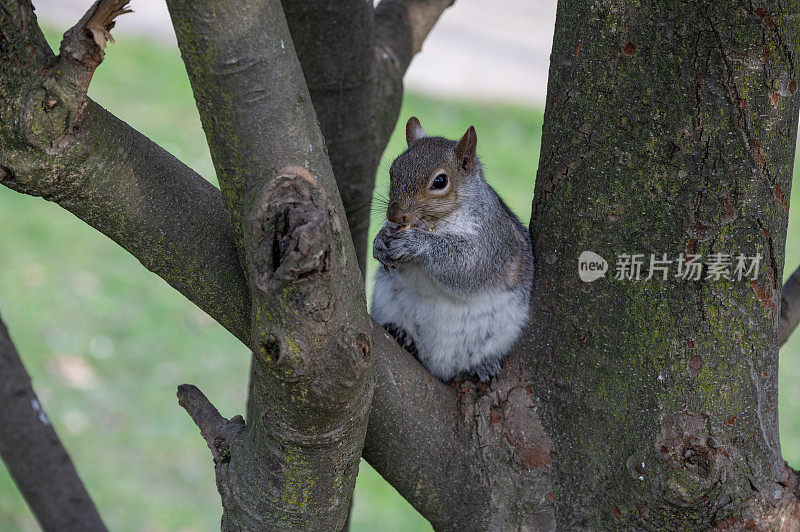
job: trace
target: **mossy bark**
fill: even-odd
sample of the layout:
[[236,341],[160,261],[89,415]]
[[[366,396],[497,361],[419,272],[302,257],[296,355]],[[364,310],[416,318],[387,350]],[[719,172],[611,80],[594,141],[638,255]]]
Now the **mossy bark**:
[[[798,111],[796,60],[800,45],[797,2],[766,2],[763,6],[729,0],[655,3],[561,0],[558,9],[532,227],[538,269],[532,339],[539,396],[545,407],[545,426],[555,442],[554,477],[557,524],[563,529],[646,528],[708,528],[758,513],[762,518],[795,495],[787,486],[793,475],[781,459],[777,415],[778,316]],[[677,262],[690,253],[709,255],[763,256],[756,280],[713,278],[705,268],[699,280],[676,280]],[[610,271],[601,279],[587,284],[578,278],[578,255],[589,249],[610,262]],[[617,254],[644,254],[643,280],[615,279]],[[667,281],[659,273],[645,281],[650,253],[675,259]]]

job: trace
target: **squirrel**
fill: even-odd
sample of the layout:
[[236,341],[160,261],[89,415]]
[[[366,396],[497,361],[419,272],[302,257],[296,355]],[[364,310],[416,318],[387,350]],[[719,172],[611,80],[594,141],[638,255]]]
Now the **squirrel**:
[[514,344],[527,320],[534,273],[534,263],[531,239],[527,230],[485,179],[481,163],[476,153],[477,137],[472,125],[458,142],[426,134],[417,118],[411,116],[406,127],[407,150],[395,159],[390,169],[390,191],[385,223],[373,243],[373,255],[381,264],[376,274],[371,309],[372,317],[435,376],[446,383],[459,374],[474,375],[486,383],[499,372],[503,358]]

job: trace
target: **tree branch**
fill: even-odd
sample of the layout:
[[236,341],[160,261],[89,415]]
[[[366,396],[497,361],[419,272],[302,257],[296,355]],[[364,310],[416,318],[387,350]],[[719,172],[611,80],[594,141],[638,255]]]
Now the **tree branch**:
[[74,466],[43,409],[33,389],[30,378],[13,344],[5,324],[0,319],[0,454],[17,486],[44,530],[69,530],[106,531],[105,527]]
[[531,386],[515,352],[509,355],[500,373],[488,387],[468,381],[448,387],[436,379],[390,337],[378,324],[374,323],[375,376],[377,381],[363,457],[437,529],[450,530],[553,530],[552,491],[550,480],[550,457],[553,447],[540,422]]
[[[163,278],[196,304],[210,312],[217,321],[246,343],[249,337],[249,294],[238,262],[230,225],[218,190],[173,156],[90,100],[78,105],[84,94],[73,85],[63,85],[51,66],[61,61],[52,54],[36,22],[32,6],[13,2],[12,17],[0,17],[0,32],[5,40],[0,54],[0,137],[2,141],[0,155],[1,184],[16,191],[54,201],[128,250],[147,268]],[[82,109],[77,123],[72,120],[76,106]]]
[[130,0],[99,0],[94,3],[77,24],[65,32],[61,43],[55,75],[59,85],[69,89],[75,104],[73,123],[77,120],[85,104],[87,91],[94,72],[103,60],[107,42],[115,42],[109,31],[115,26],[115,18],[133,11],[126,7]]
[[783,285],[781,292],[781,304],[779,338],[779,345],[783,346],[800,323],[800,268],[798,268]]
[[187,384],[183,384],[178,387],[177,395],[180,406],[184,408],[198,427],[212,453],[215,463],[224,462],[230,460],[229,444],[245,426],[241,416],[236,416],[230,420],[222,417],[217,409],[197,387]]
[[382,0],[375,10],[376,33],[379,45],[386,55],[385,60],[390,61],[398,76],[402,78],[414,56],[421,51],[424,41],[444,11],[455,3],[455,0]]
[[[205,131],[250,288],[252,329],[250,345],[254,355],[249,402],[252,417],[247,436],[231,443],[231,462],[218,481],[224,509],[224,529],[301,529],[340,530],[346,520],[364,440],[372,392],[371,365],[371,323],[367,315],[363,285],[325,146],[279,1],[242,1],[233,9],[220,9],[212,2],[167,1]],[[253,471],[253,463],[273,462],[276,467]],[[273,486],[272,490],[259,489],[252,484]]]

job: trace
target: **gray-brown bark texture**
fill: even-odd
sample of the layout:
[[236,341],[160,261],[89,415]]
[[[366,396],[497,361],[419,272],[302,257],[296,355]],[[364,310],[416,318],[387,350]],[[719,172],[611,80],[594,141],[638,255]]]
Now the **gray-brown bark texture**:
[[[797,60],[800,44],[797,2],[706,1],[641,3],[564,0],[559,3],[548,92],[541,161],[536,184],[532,230],[539,269],[534,306],[532,347],[538,355],[535,375],[545,411],[545,426],[554,441],[554,484],[557,524],[564,529],[643,528],[660,529],[798,527],[796,476],[782,461],[778,437],[777,372],[781,281],[798,113]],[[614,267],[617,253],[667,254],[675,260],[688,253],[763,256],[757,280],[707,279],[684,281],[657,276],[648,281],[615,280]],[[611,274],[592,284],[582,284],[576,274],[576,259],[583,250],[591,250],[611,261]]]

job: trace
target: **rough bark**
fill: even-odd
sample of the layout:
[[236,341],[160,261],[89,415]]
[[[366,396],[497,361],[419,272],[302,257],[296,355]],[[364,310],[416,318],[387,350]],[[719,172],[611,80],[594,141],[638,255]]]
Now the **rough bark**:
[[[539,396],[545,407],[545,427],[555,442],[554,477],[557,525],[565,529],[641,528],[648,529],[798,527],[796,477],[782,461],[778,437],[777,374],[781,280],[797,122],[798,3],[770,1],[755,5],[731,0],[641,4],[564,0],[558,6],[540,165],[536,183],[532,229],[538,267],[530,351]],[[706,278],[684,281],[658,276],[648,281],[615,280],[617,253],[667,254],[675,260],[682,253],[763,255],[757,281]],[[607,277],[586,285],[576,276],[576,259],[584,249],[596,252],[612,263]]]
[[218,2],[187,2],[175,0],[168,4],[234,232],[251,295],[251,347],[254,357],[249,399],[251,423],[225,438],[231,456],[224,468],[217,459],[217,481],[223,500],[223,529],[341,529],[347,517],[366,430],[373,387],[371,356],[371,323],[366,312],[365,295],[336,184],[303,75],[279,0],[237,2],[235,9]]
[[449,387],[434,378],[383,332],[374,339],[376,352],[388,351],[406,366],[402,372],[396,365],[376,364],[377,383],[363,457],[438,530],[548,530],[553,528],[552,493],[550,485],[550,454],[552,445],[541,424],[532,388],[515,352],[511,354],[500,375],[488,386],[466,382]]
[[106,531],[105,527],[66,450],[63,446],[34,392],[30,378],[17,352],[4,323],[0,319],[0,455],[5,463],[11,476],[43,529],[55,531]]

